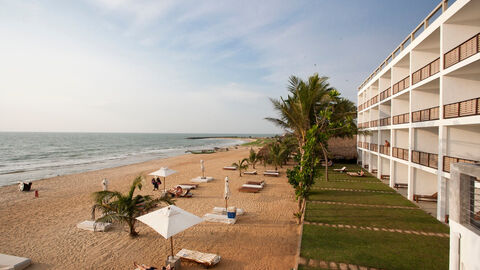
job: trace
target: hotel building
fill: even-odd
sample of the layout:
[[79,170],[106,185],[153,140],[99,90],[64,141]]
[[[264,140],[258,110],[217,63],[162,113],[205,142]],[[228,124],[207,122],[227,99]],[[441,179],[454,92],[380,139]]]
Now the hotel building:
[[378,177],[388,181],[391,187],[405,187],[408,199],[413,201],[417,195],[433,195],[432,199],[437,201],[436,208],[436,218],[444,222],[448,214],[448,192],[451,164],[459,162],[480,163],[480,0],[458,0],[454,1],[442,1],[358,88],[358,123],[361,133],[357,138],[357,147],[359,162]]

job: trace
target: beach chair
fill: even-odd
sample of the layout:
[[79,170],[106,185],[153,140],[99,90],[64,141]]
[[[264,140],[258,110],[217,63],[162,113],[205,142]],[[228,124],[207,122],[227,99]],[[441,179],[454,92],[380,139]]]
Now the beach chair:
[[260,189],[262,188],[258,188],[246,187],[243,186],[237,190],[240,192],[253,193],[257,193],[262,190]]
[[187,184],[179,184],[174,187],[179,187],[183,189],[184,190],[189,190],[196,189],[196,186]]
[[237,167],[235,166],[227,166],[223,167],[223,170],[237,170]]
[[438,193],[437,192],[431,195],[426,195],[414,194],[414,202],[415,200],[418,204],[419,201],[424,201],[437,202],[438,197]]
[[191,191],[187,189],[185,190],[180,187],[176,187],[176,188],[168,190],[166,191],[173,197],[177,197],[190,198],[194,195],[193,194],[189,192]]
[[222,258],[218,255],[210,253],[202,253],[202,252],[185,249],[181,249],[176,255],[176,256],[181,258],[181,259],[186,261],[195,262],[203,265],[206,267],[210,267],[217,264],[221,259]]
[[366,175],[364,174],[363,171],[359,172],[346,172],[347,175],[355,177],[362,177]]
[[[226,208],[224,207],[214,207],[212,211],[213,214],[217,214],[226,215],[227,213]],[[240,208],[236,208],[236,215],[239,216],[244,214],[245,212],[244,210]]]
[[190,186],[194,188],[192,189],[194,189],[198,188],[199,184],[185,183],[180,183],[182,184],[177,184],[181,186],[185,185],[186,186]]
[[263,189],[263,185],[248,184],[247,182],[247,184],[243,184],[242,187],[248,188],[252,188]]
[[97,232],[104,232],[111,228],[112,224],[111,223],[103,222],[96,222],[92,220],[86,220],[82,222],[81,222],[76,225],[79,229],[87,230]]
[[372,169],[372,173],[377,173],[379,171],[376,169]]
[[265,171],[264,171],[263,175],[266,176],[272,176],[277,177],[279,176],[279,172],[277,171],[267,170]]
[[4,254],[0,254],[0,269],[6,269],[21,270],[26,268],[32,264],[32,261],[28,258],[20,257]]
[[408,188],[408,183],[395,183],[394,186],[394,188],[398,189],[401,188]]
[[259,185],[263,187],[265,185],[265,181],[249,181],[245,184],[255,185]]
[[389,180],[390,179],[390,175],[381,175],[381,180]]
[[242,174],[249,175],[257,175],[257,171],[256,170],[254,171],[247,171]]
[[346,172],[347,170],[347,169],[345,166],[340,169],[333,169],[333,171],[340,172]]
[[325,167],[327,165],[327,167],[333,166],[333,162],[330,160],[329,159],[328,163],[325,163],[325,161],[322,161],[321,166]]
[[235,224],[236,220],[236,218],[228,218],[226,214],[224,214],[208,213],[203,216],[203,220],[210,222],[222,223],[229,224]]

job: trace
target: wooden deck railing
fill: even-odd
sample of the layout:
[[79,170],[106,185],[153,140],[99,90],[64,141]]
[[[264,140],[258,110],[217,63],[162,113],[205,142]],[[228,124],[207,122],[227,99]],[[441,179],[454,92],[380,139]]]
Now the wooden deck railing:
[[379,121],[377,120],[373,120],[371,121],[370,122],[370,127],[378,127],[378,125]]
[[370,143],[370,150],[376,152],[378,152],[378,145],[374,143]]
[[380,145],[380,150],[379,152],[386,155],[390,155],[390,149],[389,145],[388,147],[384,145]]
[[363,148],[365,149],[369,149],[369,143],[368,142],[364,142],[363,144]]
[[389,117],[384,118],[380,119],[380,126],[386,126],[391,125],[391,118]]
[[409,113],[406,113],[404,114],[393,116],[392,121],[393,121],[393,125],[399,124],[403,124],[411,122],[409,120]]
[[412,113],[412,122],[420,122],[425,121],[438,120],[439,118],[439,106],[438,106],[430,108],[413,112]]
[[480,161],[471,160],[467,159],[458,158],[456,157],[444,156],[443,159],[443,171],[446,172],[450,172],[450,168],[451,164],[456,163],[462,163],[479,164],[480,162]]
[[444,54],[444,67],[445,69],[466,59],[471,56],[475,55],[475,54],[480,52],[480,33],[479,33],[469,39],[453,49]]
[[467,100],[458,102],[445,105],[444,106],[444,117],[445,119],[452,118],[470,116],[476,115],[480,115],[480,98],[474,98]]
[[417,83],[439,72],[440,70],[440,58],[436,59],[425,66],[421,68],[412,74],[412,85]]
[[412,150],[412,162],[418,164],[432,168],[437,169],[438,167],[438,154],[436,154]]
[[393,85],[393,95],[394,95],[409,87],[410,85],[410,80],[409,82],[410,76],[408,76],[405,78]]
[[380,101],[384,100],[389,97],[391,96],[391,89],[389,86],[389,88],[385,90],[380,93]]
[[442,14],[447,10],[448,6],[448,0],[442,0],[431,12],[407,37],[402,41],[398,47],[394,49],[392,53],[388,55],[386,59],[377,67],[363,83],[359,86],[358,90],[360,90],[372,79],[380,72],[390,63],[392,62],[394,58],[400,54],[400,52],[404,50],[407,46],[413,42],[417,35],[421,30],[425,31],[428,27],[433,19],[437,17],[436,15],[440,13]]
[[392,156],[394,157],[408,161],[408,149],[405,149],[396,147],[392,147]]

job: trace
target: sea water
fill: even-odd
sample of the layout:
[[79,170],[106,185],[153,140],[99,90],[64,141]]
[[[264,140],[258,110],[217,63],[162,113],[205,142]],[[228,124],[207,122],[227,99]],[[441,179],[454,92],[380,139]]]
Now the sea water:
[[[186,150],[212,149],[214,147],[224,147],[244,143],[242,139],[222,139],[218,138],[202,139],[187,139],[191,137],[216,137],[239,136],[234,134],[165,134],[115,133],[46,133],[0,132],[0,186],[8,185],[22,181],[31,181],[55,176],[113,167],[184,154]],[[264,137],[268,135],[262,134],[244,134],[240,136]]]

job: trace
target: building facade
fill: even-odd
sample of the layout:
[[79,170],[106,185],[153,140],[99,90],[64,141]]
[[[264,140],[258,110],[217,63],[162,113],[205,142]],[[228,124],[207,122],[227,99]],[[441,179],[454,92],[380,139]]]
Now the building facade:
[[450,165],[457,162],[480,163],[480,0],[458,0],[454,1],[442,1],[425,19],[386,59],[367,79],[358,89],[358,126],[362,132],[357,138],[358,161],[379,178],[388,179],[391,187],[397,185],[407,188],[407,197],[411,200],[418,196],[431,196],[430,200],[437,201],[437,219],[444,221],[448,214],[448,188],[450,176]]

